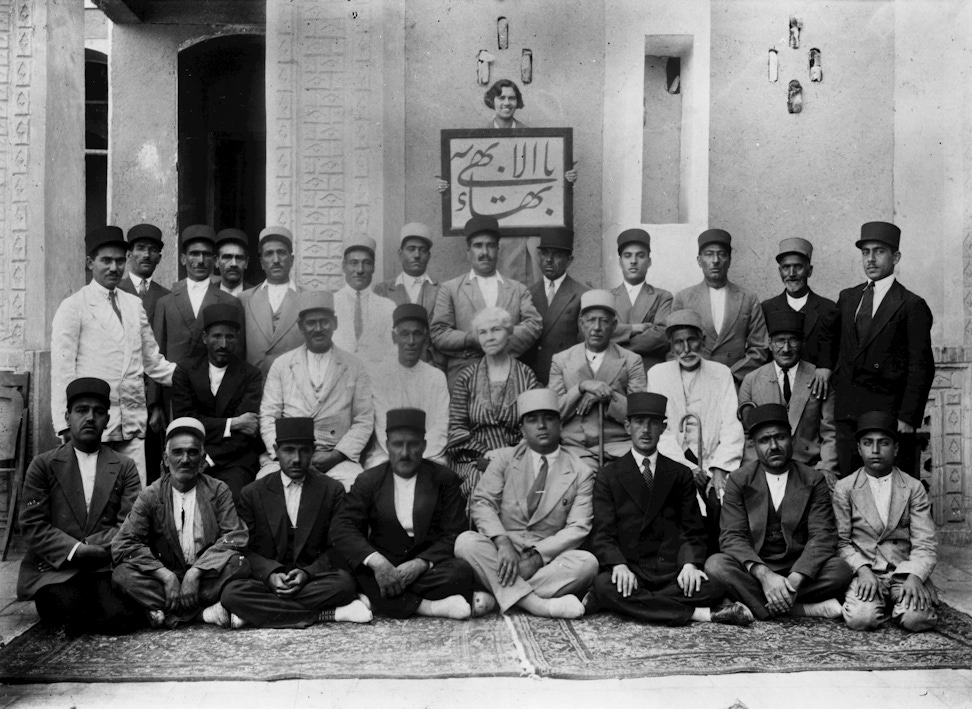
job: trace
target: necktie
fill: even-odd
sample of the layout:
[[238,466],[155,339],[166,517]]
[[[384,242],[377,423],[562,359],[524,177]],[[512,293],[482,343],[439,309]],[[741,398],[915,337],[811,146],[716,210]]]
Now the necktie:
[[872,319],[872,315],[874,298],[874,282],[870,280],[864,290],[855,320],[858,342],[862,341],[866,335]]
[[354,325],[355,339],[360,340],[363,330],[363,320],[361,300],[361,291],[356,291],[356,296],[354,318]]
[[645,457],[641,473],[648,489],[649,497],[653,496],[654,488],[654,479],[649,459]]
[[546,456],[541,456],[540,461],[540,468],[529,494],[528,503],[528,514],[531,518],[538,508],[545,489],[546,482],[548,471],[548,464]]
[[138,290],[138,294],[140,298],[144,300],[148,292],[148,285],[147,281],[143,279],[140,284]]
[[551,280],[548,280],[548,285],[546,294],[548,306],[551,304],[555,296],[555,282]]
[[112,307],[120,322],[124,323],[123,322],[122,314],[119,307],[117,303],[117,293],[113,290],[109,290],[109,300]]
[[788,374],[790,368],[786,368],[780,367],[783,375],[783,397],[786,405],[788,408],[792,394],[790,382]]

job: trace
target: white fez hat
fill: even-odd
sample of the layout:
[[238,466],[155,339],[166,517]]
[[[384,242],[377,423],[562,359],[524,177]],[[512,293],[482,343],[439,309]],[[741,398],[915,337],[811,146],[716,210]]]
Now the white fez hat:
[[533,389],[521,393],[517,398],[517,411],[518,419],[529,413],[537,411],[551,411],[555,412],[559,415],[559,403],[557,395],[552,389]]
[[205,428],[201,422],[195,418],[191,417],[181,417],[175,419],[167,426],[165,439],[167,441],[174,435],[181,432],[191,432],[196,434],[204,440],[206,436]]
[[589,309],[596,308],[606,309],[616,316],[617,312],[615,307],[613,294],[609,291],[601,289],[597,289],[584,292],[581,297],[581,303],[580,312],[582,313]]

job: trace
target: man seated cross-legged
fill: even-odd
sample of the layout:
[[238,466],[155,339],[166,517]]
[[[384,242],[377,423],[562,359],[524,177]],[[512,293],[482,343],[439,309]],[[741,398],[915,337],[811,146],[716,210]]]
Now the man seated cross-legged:
[[497,450],[470,498],[471,518],[478,532],[466,531],[456,540],[456,556],[472,565],[477,580],[489,589],[491,595],[483,602],[484,609],[496,602],[503,613],[515,605],[535,615],[562,618],[577,618],[583,616],[585,608],[577,596],[587,590],[597,573],[597,561],[591,553],[579,549],[591,530],[593,473],[577,456],[559,445],[560,433],[559,403],[555,392],[548,388],[522,392],[517,399],[517,411],[524,440],[516,446]]
[[706,530],[697,500],[692,470],[658,453],[657,443],[665,427],[667,400],[663,395],[652,393],[634,393],[627,396],[627,430],[631,446],[629,453],[599,471],[594,484],[594,519],[591,545],[602,569],[584,603],[589,613],[600,608],[628,615],[642,622],[679,626],[693,621],[745,625],[753,622],[753,614],[740,602],[719,605],[726,592],[720,584],[709,580],[703,569],[706,557]]
[[223,588],[230,580],[249,576],[249,566],[242,554],[247,544],[247,529],[237,516],[229,486],[203,473],[205,428],[197,419],[184,417],[173,420],[167,428],[163,456],[164,469],[162,477],[140,493],[129,515],[110,545],[115,566],[112,576],[113,583],[145,609],[152,627],[174,627],[198,619],[217,625],[229,625],[230,619],[218,602]]
[[350,563],[359,584],[375,613],[397,618],[419,615],[465,619],[471,616],[473,574],[469,564],[454,557],[455,539],[467,526],[459,476],[447,468],[422,457],[425,449],[426,415],[421,409],[404,408],[388,410],[386,420],[388,461],[363,472],[353,484],[345,505],[331,526],[334,546]]
[[893,465],[897,454],[898,424],[893,413],[875,411],[862,414],[858,421],[856,435],[859,454],[864,466],[837,483],[834,493],[834,504],[838,529],[838,551],[856,573],[847,592],[842,611],[846,624],[855,630],[873,630],[890,618],[908,631],[922,631],[935,627],[937,620],[937,594],[929,579],[936,563],[935,527],[927,494],[922,483]]
[[250,624],[260,627],[285,628],[305,628],[319,621],[370,622],[372,614],[362,602],[356,599],[355,584],[351,574],[332,563],[329,553],[333,551],[329,532],[332,522],[344,505],[344,489],[341,483],[313,469],[311,465],[315,436],[313,418],[296,417],[276,419],[276,456],[282,469],[243,488],[239,512],[250,533],[246,557],[250,565],[250,578],[234,580],[225,587],[220,604],[230,614],[233,627]]

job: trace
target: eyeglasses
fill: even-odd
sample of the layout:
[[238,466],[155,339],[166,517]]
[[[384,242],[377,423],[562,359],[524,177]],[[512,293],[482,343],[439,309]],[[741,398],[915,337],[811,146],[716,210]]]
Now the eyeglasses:
[[791,337],[785,338],[774,338],[771,340],[771,344],[778,349],[782,349],[787,346],[794,348],[798,347],[802,342],[801,338]]

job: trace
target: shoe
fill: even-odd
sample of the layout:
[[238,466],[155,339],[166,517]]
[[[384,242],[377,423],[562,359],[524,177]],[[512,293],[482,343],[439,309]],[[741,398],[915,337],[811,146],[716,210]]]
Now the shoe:
[[754,616],[748,607],[738,601],[711,612],[711,622],[739,626],[749,626],[754,620]]
[[228,628],[231,624],[231,617],[229,612],[218,602],[202,610],[202,619],[204,623],[216,625],[223,628]]
[[585,608],[585,616],[596,613],[602,608],[598,597],[594,591],[590,590],[583,597],[582,602]]
[[163,610],[148,610],[147,613],[148,621],[150,628],[157,629],[162,627],[165,623],[165,614]]

